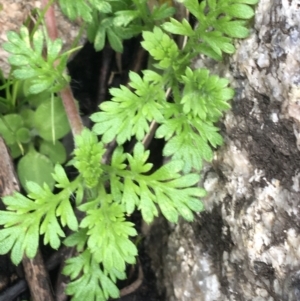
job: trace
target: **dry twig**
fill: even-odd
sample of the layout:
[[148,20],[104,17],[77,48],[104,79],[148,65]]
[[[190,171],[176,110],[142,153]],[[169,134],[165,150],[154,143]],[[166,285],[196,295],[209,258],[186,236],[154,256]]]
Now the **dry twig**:
[[[27,258],[29,257],[24,256],[22,262],[24,269],[26,279],[28,283],[31,295],[33,301],[54,301],[52,290],[50,283],[49,277],[45,268],[41,254],[38,249],[36,257],[32,259]],[[0,197],[11,195],[20,190],[19,184],[10,155],[2,137],[0,137]]]

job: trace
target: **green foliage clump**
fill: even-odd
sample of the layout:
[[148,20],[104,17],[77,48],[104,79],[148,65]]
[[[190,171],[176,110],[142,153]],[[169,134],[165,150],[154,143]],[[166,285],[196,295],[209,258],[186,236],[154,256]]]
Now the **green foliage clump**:
[[[52,190],[55,184],[51,175],[54,170],[55,163],[63,164],[67,157],[65,148],[59,140],[65,136],[70,130],[69,122],[66,116],[61,99],[53,95],[68,84],[69,78],[65,72],[68,53],[60,54],[63,42],[59,39],[52,41],[44,31],[40,29],[30,34],[26,27],[22,26],[19,34],[12,32],[7,32],[8,42],[3,44],[3,48],[11,54],[9,61],[13,68],[8,79],[1,76],[3,84],[1,88],[5,93],[5,98],[0,98],[0,132],[10,149],[14,159],[26,154],[19,160],[17,170],[23,188],[27,189],[26,182],[33,181],[41,185],[46,182]],[[43,47],[47,47],[47,56],[43,55]]]
[[[7,37],[9,42],[3,45],[4,49],[12,55],[9,58],[9,62],[12,66],[16,66],[16,68],[12,73],[16,79],[25,80],[30,80],[30,85],[27,91],[32,94],[37,94],[47,90],[49,92],[56,92],[61,90],[66,84],[66,77],[64,76],[65,63],[67,58],[67,54],[60,55],[60,52],[62,48],[62,41],[59,39],[53,41],[40,30],[37,30],[31,38],[28,29],[23,25],[20,30],[20,34],[13,32],[8,32]],[[47,55],[46,60],[42,54],[43,48],[45,43],[47,48]],[[53,66],[54,62],[59,62],[54,69]]]
[[[213,148],[222,145],[223,141],[216,123],[230,106],[229,101],[234,97],[234,90],[229,87],[229,80],[211,74],[207,69],[192,70],[190,61],[202,54],[219,61],[224,54],[234,53],[233,38],[243,38],[248,35],[247,22],[254,14],[252,6],[259,0],[185,0],[178,1],[198,20],[194,29],[186,19],[178,20],[172,18],[176,9],[165,4],[148,8],[146,0],[94,0],[84,1],[59,0],[62,11],[71,19],[81,18],[86,26],[88,36],[97,50],[102,49],[107,39],[115,51],[123,51],[123,40],[142,33],[142,47],[149,52],[153,65],[151,69],[143,71],[141,75],[130,71],[130,85],[111,89],[112,99],[101,104],[100,111],[90,116],[94,124],[92,130],[85,129],[75,137],[74,157],[70,162],[78,171],[78,175],[70,182],[62,165],[66,159],[64,147],[59,140],[69,131],[68,122],[60,99],[53,95],[67,85],[69,79],[64,73],[68,53],[60,54],[62,44],[60,40],[51,41],[45,32],[40,29],[31,34],[23,26],[19,34],[12,32],[8,33],[8,42],[4,47],[11,55],[10,62],[13,67],[9,79],[3,79],[7,98],[0,98],[0,132],[16,158],[25,153],[19,162],[18,171],[22,184],[28,192],[27,198],[20,193],[2,198],[7,210],[0,212],[0,225],[5,226],[0,231],[0,254],[11,252],[12,261],[17,265],[25,254],[31,259],[36,255],[40,235],[44,238],[43,242],[56,250],[63,243],[67,246],[77,248],[76,256],[67,260],[63,273],[71,279],[66,291],[74,301],[89,300],[105,301],[109,298],[117,298],[119,294],[116,282],[125,278],[126,265],[136,263],[137,248],[132,239],[137,233],[133,224],[126,218],[139,209],[145,222],[151,223],[160,211],[169,222],[176,223],[180,217],[192,222],[195,212],[203,211],[204,207],[200,199],[205,195],[205,190],[197,186],[203,160],[211,161],[213,157]],[[163,155],[170,158],[168,162],[154,172],[149,159],[150,151],[144,149],[145,140],[156,123],[155,138],[165,139]],[[105,145],[115,140],[117,144],[109,163],[104,163]],[[134,139],[136,143],[132,152],[125,152],[123,144]],[[179,47],[173,35],[185,36],[185,47]],[[75,208],[82,212],[83,218],[79,219],[75,213]],[[46,45],[48,55],[42,56],[42,50]],[[66,237],[66,228],[74,232]]]
[[[110,90],[112,97],[111,101],[103,102],[100,107],[101,111],[92,115],[91,119],[96,123],[93,129],[96,134],[103,135],[102,141],[105,143],[111,142],[115,137],[119,145],[121,145],[127,140],[134,136],[135,136],[140,142],[149,131],[149,123],[153,120],[158,122],[164,120],[161,111],[165,101],[164,91],[162,89],[163,87],[161,83],[154,83],[146,77],[142,79],[138,74],[131,72],[129,75],[131,81],[130,86],[134,89],[134,93],[128,88],[124,86],[118,88],[114,88]],[[156,75],[158,80],[161,77],[157,74]]]
[[[44,235],[44,244],[50,244],[51,248],[58,249],[61,243],[61,237],[66,237],[61,227],[68,226],[71,230],[76,231],[78,227],[78,222],[75,216],[74,211],[70,203],[70,196],[77,188],[79,181],[69,182],[64,170],[60,165],[56,165],[53,177],[58,187],[65,188],[59,194],[53,194],[48,185],[44,183],[43,187],[34,182],[27,182],[28,196],[27,198],[20,193],[16,193],[12,196],[8,196],[2,199],[8,211],[0,211],[0,225],[5,225],[5,229],[0,230],[0,254],[4,254],[11,250],[11,256],[13,263],[18,264],[22,259],[24,252],[30,258],[34,257],[37,251],[39,235]],[[60,217],[60,224],[57,218]]]
[[85,181],[85,185],[89,188],[96,186],[102,173],[102,169],[99,163],[100,162],[105,151],[102,143],[98,141],[96,135],[91,132],[87,130],[83,130],[81,135],[75,137],[75,142],[77,146],[74,152],[75,157],[74,160],[74,165],[78,170],[81,174]]
[[76,1],[68,0],[59,0],[60,7],[65,14],[72,20],[80,17],[84,20],[87,26],[87,35],[89,39],[94,45],[96,50],[101,50],[104,46],[107,38],[111,46],[116,52],[123,52],[123,40],[128,39],[139,34],[146,29],[151,29],[155,23],[163,20],[173,15],[176,9],[165,4],[161,6],[156,6],[150,14],[146,0],[92,0],[87,1],[83,0]]

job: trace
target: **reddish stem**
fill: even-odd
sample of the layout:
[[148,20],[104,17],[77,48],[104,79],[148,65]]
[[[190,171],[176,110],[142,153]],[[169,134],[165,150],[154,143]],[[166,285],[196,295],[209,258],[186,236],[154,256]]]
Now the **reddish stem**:
[[[44,16],[48,34],[51,40],[54,40],[58,38],[58,32],[56,24],[55,12],[54,5],[51,5],[47,10],[46,14]],[[44,7],[45,8],[48,4],[49,0],[42,0],[42,7]]]
[[66,113],[71,127],[73,136],[78,135],[80,134],[83,129],[83,125],[77,108],[75,102],[71,89],[69,85],[67,85],[60,93]]
[[[71,89],[68,84],[60,93],[66,113],[68,119],[71,127],[73,136],[80,134],[83,128],[82,120],[81,120],[74,98]],[[55,16],[54,5],[51,5],[48,9],[45,14],[45,21],[48,34],[52,41],[58,38],[58,33]],[[43,7],[47,7],[49,0],[42,0]],[[54,64],[56,65],[59,63],[57,62]]]

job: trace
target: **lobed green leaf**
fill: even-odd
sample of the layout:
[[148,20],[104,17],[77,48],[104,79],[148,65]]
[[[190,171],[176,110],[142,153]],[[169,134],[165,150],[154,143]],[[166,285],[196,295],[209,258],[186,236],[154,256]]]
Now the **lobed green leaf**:
[[[125,221],[123,207],[117,203],[109,204],[111,196],[104,193],[104,190],[102,194],[103,204],[99,209],[87,210],[87,216],[81,221],[80,226],[82,228],[88,228],[87,234],[89,237],[87,243],[88,243],[88,247],[97,262],[101,262],[106,270],[110,270],[114,268],[122,272],[124,271],[126,262],[129,263],[133,263],[137,254],[137,249],[131,242],[127,236],[137,235],[132,223]],[[100,240],[99,238],[99,233],[102,233]]]
[[[72,300],[76,301],[87,300],[106,301],[110,297],[115,298],[119,298],[119,290],[115,284],[116,276],[124,276],[116,273],[112,269],[113,277],[112,277],[104,271],[102,271],[98,263],[94,259],[91,253],[87,250],[78,256],[67,260],[67,263],[63,271],[64,274],[70,276],[72,280],[68,285],[66,291],[67,294],[72,295]],[[110,280],[115,277],[114,281]],[[81,289],[77,290],[79,286]],[[78,277],[79,273],[81,275]]]
[[[87,235],[87,229],[82,228],[68,236],[63,242],[66,246],[71,247],[76,247],[76,248],[78,252],[82,252],[83,251],[87,241],[88,236]],[[73,277],[75,277],[79,274],[77,274]]]
[[166,69],[173,65],[178,60],[179,56],[179,51],[178,47],[174,41],[158,27],[154,27],[153,32],[145,31],[143,32],[143,36],[144,40],[141,44],[151,55],[154,59],[159,61],[159,65],[162,69]]
[[254,16],[254,12],[252,8],[249,6],[245,4],[233,4],[224,9],[224,13],[225,12],[230,16],[234,18],[247,19],[249,19],[253,17]]
[[154,6],[151,14],[151,18],[156,21],[157,21],[169,18],[170,17],[176,12],[174,7],[170,7],[168,3],[164,3],[164,4],[158,6]]
[[190,37],[194,36],[195,33],[193,29],[189,23],[186,19],[182,19],[181,23],[177,20],[172,18],[171,17],[170,22],[165,22],[162,26],[163,29],[171,33],[185,36]]
[[93,129],[94,132],[99,135],[103,135],[102,140],[105,143],[110,143],[116,136],[116,141],[120,146],[134,135],[140,142],[149,131],[149,122],[155,120],[159,123],[163,118],[161,111],[165,97],[161,84],[155,84],[148,81],[144,78],[143,79],[137,74],[131,71],[130,75],[131,81],[130,85],[135,89],[135,93],[126,87],[122,86],[118,89],[114,88],[109,91],[113,96],[112,101],[103,102],[100,106],[102,111],[91,115],[91,120],[95,122]]
[[88,188],[92,188],[96,186],[102,173],[101,160],[105,150],[102,143],[98,141],[97,137],[94,133],[89,130],[85,128],[80,135],[76,136],[75,139],[76,147],[74,151],[75,156],[74,161],[74,165],[79,171],[84,179],[85,183]]
[[83,0],[75,0],[77,1],[69,0],[59,0],[59,4],[62,11],[69,18],[73,21],[77,18],[81,17],[84,21],[89,22],[93,21],[92,20],[92,16],[91,14],[92,10],[90,6]]
[[[26,197],[19,193],[15,192],[14,195],[10,196],[6,196],[2,198],[3,203],[6,205],[7,210],[14,211],[18,211],[19,214],[24,214],[37,209],[37,205],[30,199]],[[0,223],[6,224],[9,221],[4,221],[4,219],[1,219]]]
[[34,150],[32,150],[22,157],[19,161],[17,167],[19,178],[23,188],[28,192],[30,188],[27,185],[28,182],[34,182],[42,186],[45,182],[52,190],[54,186],[54,181],[51,175],[53,171],[53,164],[50,159]]
[[56,216],[60,217],[61,222],[62,226],[66,226],[66,225],[73,231],[77,231],[78,227],[78,222],[71,205],[69,199],[64,199],[63,202],[62,200],[56,210]]
[[51,208],[47,213],[44,219],[41,224],[40,229],[40,234],[44,234],[44,242],[45,246],[48,242],[53,249],[58,249],[61,243],[61,241],[60,237],[65,237],[65,235],[61,227],[58,222],[56,217],[54,208]]

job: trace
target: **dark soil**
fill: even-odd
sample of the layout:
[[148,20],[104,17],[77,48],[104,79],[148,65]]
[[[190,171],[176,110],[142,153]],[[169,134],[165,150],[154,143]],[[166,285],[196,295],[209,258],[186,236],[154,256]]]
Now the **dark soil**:
[[[232,107],[233,113],[239,121],[239,124],[243,124],[243,127],[237,127],[228,133],[229,137],[234,140],[238,140],[244,147],[249,154],[250,162],[258,169],[265,170],[265,178],[269,181],[276,179],[280,181],[283,186],[289,188],[292,184],[292,179],[299,169],[300,159],[300,154],[297,148],[295,148],[296,140],[293,130],[292,121],[285,119],[280,119],[276,123],[271,120],[270,112],[279,113],[281,110],[281,103],[271,102],[269,98],[264,95],[257,94],[256,97],[260,112],[257,114],[251,114],[254,104],[251,100],[242,100],[234,101]],[[259,185],[263,186],[267,184],[263,179]]]

